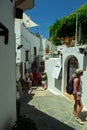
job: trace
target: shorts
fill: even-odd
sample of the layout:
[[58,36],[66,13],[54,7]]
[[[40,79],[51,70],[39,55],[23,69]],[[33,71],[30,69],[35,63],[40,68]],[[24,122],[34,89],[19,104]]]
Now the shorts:
[[81,99],[81,95],[78,96],[78,100],[75,94],[73,95],[74,97],[74,99],[77,105],[81,106],[82,102]]
[[45,81],[40,82],[43,84],[44,84],[47,82]]

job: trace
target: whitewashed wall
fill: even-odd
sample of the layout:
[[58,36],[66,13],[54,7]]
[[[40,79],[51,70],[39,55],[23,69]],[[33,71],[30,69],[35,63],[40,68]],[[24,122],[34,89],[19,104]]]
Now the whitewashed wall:
[[53,93],[57,95],[61,93],[62,95],[61,90],[61,80],[59,79],[54,78],[52,75],[54,68],[55,67],[57,66],[55,65],[61,64],[61,62],[60,58],[50,58],[50,59],[45,61],[45,69],[47,73],[48,77],[48,89],[53,92]]
[[[16,59],[16,63],[22,62],[23,64],[23,78],[25,78],[24,67],[24,63],[26,62],[26,68],[27,70],[30,66],[29,62],[31,61],[31,63],[34,59],[34,47],[38,48],[37,49],[37,56],[39,54],[40,40],[41,39],[30,32],[29,31],[26,27],[25,29],[25,25],[24,27],[21,23],[17,22],[15,24],[16,41],[16,44],[20,45],[21,43],[23,46],[24,47],[18,50],[16,48],[17,55]],[[29,61],[27,62],[25,60],[25,50],[29,50]]]
[[40,44],[40,38],[36,36],[30,32],[28,31],[30,30],[26,29],[22,24],[21,29],[21,35],[24,36],[25,41],[28,43],[30,51],[31,54],[29,55],[34,56],[34,47],[38,48],[37,49],[37,55],[38,55]]
[[51,50],[52,45],[51,42],[44,38],[42,38],[42,45],[43,51],[43,55],[47,55],[45,50],[47,49],[45,48],[49,46],[49,51],[51,51]]
[[84,108],[87,112],[87,71],[84,71],[84,73],[82,79],[83,83],[82,84],[83,88],[82,99],[84,107]]
[[[52,58],[54,59],[50,59],[45,62],[45,68],[48,74],[48,89],[50,89],[52,91],[56,94],[63,94],[66,88],[67,80],[67,72],[68,74],[67,69],[67,63],[68,59],[72,56],[75,56],[77,58],[78,62],[79,68],[83,69],[83,73],[84,71],[82,78],[83,86],[82,84],[83,90],[82,99],[83,101],[84,109],[87,110],[87,104],[86,99],[87,101],[86,97],[87,99],[87,81],[86,83],[87,75],[87,55],[85,56],[79,52],[79,48],[76,46],[77,47],[67,48],[65,49],[64,47],[64,51],[62,53],[62,61],[63,62],[59,61],[59,59],[55,58],[57,59]],[[56,85],[55,82],[55,78],[52,77],[52,72],[54,67],[56,66],[57,62],[59,63],[61,62],[62,64],[61,63],[62,67],[62,80],[61,84],[60,81],[57,82],[57,86],[59,87],[54,86]],[[86,46],[82,46],[80,47],[84,47]],[[60,88],[59,86],[60,84]]]
[[[51,50],[51,42],[50,42],[46,39],[41,37],[37,37],[36,35],[32,33],[24,26],[20,22],[16,20],[15,25],[16,42],[16,44],[19,44],[17,45],[23,44],[23,48],[22,48],[18,50],[16,49],[17,54],[16,57],[16,63],[22,62],[23,64],[23,68],[24,66],[24,62],[26,62],[26,68],[27,69],[29,68],[31,64],[28,64],[32,62],[33,62],[34,58],[34,47],[38,48],[37,49],[37,56],[42,56],[43,58],[46,54],[45,50],[48,45],[49,45],[49,49]],[[29,60],[31,60],[27,62],[25,60],[25,50],[29,50]],[[24,67],[23,70],[23,79],[25,76],[24,71]]]
[[79,51],[78,47],[70,47],[72,48],[67,48],[63,51],[62,56],[62,68],[63,66],[62,73],[63,77],[62,84],[62,92],[64,92],[66,88],[67,80],[67,72],[68,74],[67,69],[67,64],[68,60],[71,56],[75,56],[78,61],[78,63],[79,67],[83,69],[83,58],[84,54],[83,56]]
[[5,128],[6,123],[10,124],[11,125],[16,119],[16,90],[15,73],[15,50],[14,33],[14,26],[13,9],[13,3],[9,0],[0,0],[0,21],[3,25],[7,27],[9,31],[9,38],[8,43],[6,46],[4,43],[4,37],[2,36],[0,36],[0,130],[3,130],[3,125]]
[[[38,56],[39,52],[40,42],[40,38],[36,37],[35,35],[28,31],[30,30],[26,29],[22,24],[21,26],[21,31],[22,39],[25,41],[23,43],[25,50],[28,49],[29,49],[29,62],[26,62],[26,69],[30,67],[32,65],[28,63],[30,62],[31,64],[34,60],[34,47],[36,47],[36,56]],[[24,59],[24,53],[22,48],[22,59]],[[30,65],[30,66],[29,67],[29,65]],[[24,72],[23,73],[24,75]]]

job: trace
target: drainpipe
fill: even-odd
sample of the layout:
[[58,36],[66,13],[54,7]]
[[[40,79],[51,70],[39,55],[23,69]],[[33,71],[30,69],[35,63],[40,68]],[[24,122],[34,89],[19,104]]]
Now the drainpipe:
[[75,42],[75,46],[77,46],[78,42],[78,13],[76,13],[76,29]]

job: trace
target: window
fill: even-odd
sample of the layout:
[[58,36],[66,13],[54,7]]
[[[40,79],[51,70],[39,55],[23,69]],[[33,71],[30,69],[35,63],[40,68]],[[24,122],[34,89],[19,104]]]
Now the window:
[[34,46],[34,56],[36,56],[37,50],[36,46],[35,48]]
[[29,58],[29,50],[26,50],[25,53],[25,60],[28,61],[29,61],[28,56]]

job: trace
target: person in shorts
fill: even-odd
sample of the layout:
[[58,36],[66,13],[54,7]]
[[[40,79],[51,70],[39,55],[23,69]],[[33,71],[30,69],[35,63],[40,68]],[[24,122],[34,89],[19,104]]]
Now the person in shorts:
[[75,79],[74,80],[74,89],[73,94],[75,102],[74,105],[74,112],[73,113],[77,122],[82,125],[85,123],[81,120],[80,115],[81,112],[83,108],[83,104],[81,99],[82,95],[82,84],[81,77],[83,74],[83,70],[79,68],[77,69],[76,70],[76,75],[77,75]]
[[47,74],[45,70],[41,75],[42,81],[42,87],[45,89],[47,89]]

